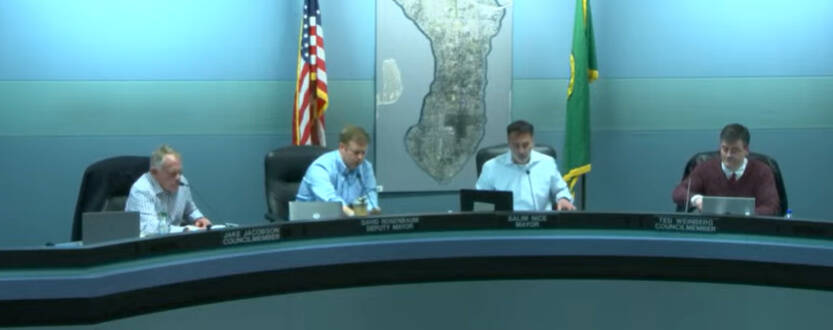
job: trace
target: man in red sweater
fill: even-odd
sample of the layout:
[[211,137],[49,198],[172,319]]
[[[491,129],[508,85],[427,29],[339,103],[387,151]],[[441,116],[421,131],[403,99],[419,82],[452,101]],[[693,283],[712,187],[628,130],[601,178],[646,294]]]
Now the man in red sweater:
[[773,173],[769,166],[760,161],[748,159],[750,135],[747,128],[739,124],[729,124],[722,129],[720,136],[720,159],[712,159],[698,165],[674,190],[672,194],[673,201],[679,205],[684,205],[686,197],[690,196],[690,205],[702,211],[702,196],[712,196],[755,197],[755,211],[756,215],[777,215],[780,211],[780,202],[776,187]]

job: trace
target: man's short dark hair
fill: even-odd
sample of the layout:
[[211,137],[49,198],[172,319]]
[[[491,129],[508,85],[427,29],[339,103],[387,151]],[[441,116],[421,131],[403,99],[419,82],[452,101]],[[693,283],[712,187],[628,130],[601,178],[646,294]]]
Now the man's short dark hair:
[[748,146],[750,142],[750,134],[747,128],[742,125],[737,123],[733,123],[725,126],[722,130],[720,134],[720,140],[730,143],[733,143],[739,140],[743,141],[744,145]]
[[517,133],[527,133],[534,136],[534,129],[533,125],[526,121],[522,120],[517,120],[507,126],[507,136],[514,132]]
[[339,138],[339,142],[342,143],[347,144],[351,141],[355,142],[361,145],[367,145],[370,139],[368,133],[362,128],[357,126],[347,125],[340,133]]

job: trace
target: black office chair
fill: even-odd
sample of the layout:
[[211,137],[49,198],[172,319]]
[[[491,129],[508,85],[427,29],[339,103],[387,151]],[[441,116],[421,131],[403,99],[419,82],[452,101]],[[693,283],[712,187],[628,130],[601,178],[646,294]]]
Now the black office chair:
[[82,240],[82,214],[86,212],[119,211],[123,211],[131,186],[138,178],[149,170],[150,164],[149,156],[117,156],[96,162],[89,166],[83,174],[73,219],[71,241],[77,241]]
[[[477,176],[479,177],[483,166],[488,160],[505,153],[510,150],[507,143],[481,148],[477,153],[475,158],[476,164]],[[534,150],[550,156],[557,159],[557,154],[555,149],[549,145],[535,144]]]
[[326,148],[317,146],[297,146],[291,145],[274,150],[268,153],[265,158],[265,189],[267,204],[266,218],[271,221],[288,221],[288,202],[294,201],[301,181],[309,165],[317,158],[330,150]]
[[[773,173],[778,194],[780,201],[780,210],[782,217],[788,208],[788,201],[781,171],[777,162],[770,156],[758,153],[750,152],[747,159],[761,161],[769,166]],[[683,175],[681,180],[685,180],[694,168],[700,164],[707,161],[720,156],[719,151],[706,151],[694,154],[687,163],[684,169]],[[681,213],[684,210],[685,206],[678,204],[676,210]]]

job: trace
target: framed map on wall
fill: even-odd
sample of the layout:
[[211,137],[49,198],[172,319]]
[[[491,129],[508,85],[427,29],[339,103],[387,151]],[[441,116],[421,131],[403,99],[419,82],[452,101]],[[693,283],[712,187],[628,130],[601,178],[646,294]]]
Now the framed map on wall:
[[388,191],[439,191],[473,187],[476,180],[474,156],[478,148],[505,142],[505,128],[509,121],[511,112],[512,52],[512,15],[510,2],[494,0],[377,0],[376,102],[375,152],[377,181]]

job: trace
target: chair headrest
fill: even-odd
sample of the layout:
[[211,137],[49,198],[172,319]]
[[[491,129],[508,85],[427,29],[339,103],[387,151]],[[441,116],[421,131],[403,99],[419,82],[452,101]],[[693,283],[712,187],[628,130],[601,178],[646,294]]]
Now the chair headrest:
[[84,177],[87,182],[96,186],[94,189],[103,189],[106,196],[123,195],[127,195],[131,186],[138,178],[149,170],[150,164],[150,158],[146,156],[117,156],[98,161],[89,166],[85,171]]
[[286,146],[269,152],[266,156],[265,163],[267,180],[274,180],[288,182],[299,182],[303,177],[308,166],[317,158],[321,155],[329,151],[327,148],[316,146]]

